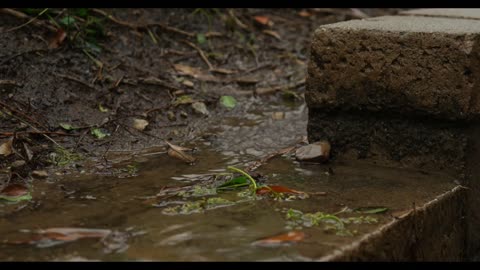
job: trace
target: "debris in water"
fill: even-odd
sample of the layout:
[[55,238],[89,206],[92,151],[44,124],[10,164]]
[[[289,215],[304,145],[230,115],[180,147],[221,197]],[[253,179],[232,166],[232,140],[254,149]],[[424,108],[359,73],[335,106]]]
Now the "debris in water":
[[260,246],[276,246],[295,243],[304,240],[305,236],[306,236],[304,232],[300,231],[290,231],[290,232],[283,234],[277,235],[259,240],[252,243],[253,245]]

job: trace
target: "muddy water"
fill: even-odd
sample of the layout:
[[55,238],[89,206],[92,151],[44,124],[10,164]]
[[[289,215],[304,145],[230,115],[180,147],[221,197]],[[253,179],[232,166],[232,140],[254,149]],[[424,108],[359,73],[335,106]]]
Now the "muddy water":
[[[0,240],[24,239],[29,234],[21,231],[55,227],[75,227],[109,229],[120,233],[108,246],[95,239],[84,239],[50,247],[40,247],[26,244],[20,245],[0,244],[0,260],[150,260],[175,261],[308,260],[317,259],[346,244],[350,243],[392,219],[390,213],[411,208],[413,203],[420,205],[449,190],[455,186],[452,176],[427,172],[395,168],[380,167],[362,162],[343,163],[337,162],[325,165],[300,164],[288,157],[279,157],[257,170],[267,177],[267,184],[281,185],[308,192],[327,192],[326,196],[314,195],[305,200],[277,201],[266,199],[247,201],[228,206],[186,215],[164,215],[161,208],[145,203],[145,197],[156,195],[163,186],[183,185],[199,180],[191,175],[223,172],[228,165],[243,167],[244,163],[299,141],[306,135],[306,108],[303,104],[287,107],[283,104],[272,104],[262,107],[255,106],[255,101],[242,108],[242,118],[230,113],[214,124],[206,122],[210,127],[203,138],[190,143],[199,149],[193,154],[200,160],[194,167],[160,154],[147,159],[140,157],[134,158],[138,163],[138,176],[126,178],[78,175],[56,180],[34,182],[33,202],[13,205],[0,204]],[[320,226],[302,229],[306,236],[304,241],[290,245],[271,247],[253,246],[253,241],[288,231],[284,209],[294,208],[306,212],[317,212],[336,213],[345,207],[354,208],[366,206],[384,206],[390,209],[386,214],[371,214],[380,222],[373,224],[349,224],[348,228],[357,232],[354,236],[340,236]],[[273,116],[275,112],[284,112],[283,117]],[[227,198],[233,198],[235,194],[227,194]]]

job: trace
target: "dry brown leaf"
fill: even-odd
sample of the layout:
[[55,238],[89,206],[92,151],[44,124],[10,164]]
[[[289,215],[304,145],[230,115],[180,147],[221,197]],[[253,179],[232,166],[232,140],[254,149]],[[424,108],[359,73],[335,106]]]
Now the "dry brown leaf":
[[182,151],[175,150],[171,148],[167,152],[170,157],[176,158],[185,162],[189,164],[194,163],[196,160],[196,158],[190,155],[185,153]]
[[29,192],[27,187],[19,184],[12,184],[1,190],[0,194],[6,196],[13,197],[17,197],[27,195]]
[[220,68],[217,68],[213,69],[210,71],[222,74],[232,74],[237,73],[236,71],[227,69]]
[[303,10],[299,12],[298,15],[302,17],[310,17],[312,14],[305,10]]
[[258,23],[265,26],[272,26],[273,24],[273,23],[270,19],[269,17],[265,16],[254,16],[254,20]]
[[59,47],[63,42],[67,36],[67,34],[62,28],[58,29],[54,38],[52,39],[51,40],[49,44],[49,48],[54,49]]
[[276,32],[271,30],[263,30],[262,32],[275,38],[279,40],[281,40],[281,39],[280,35]]
[[170,143],[166,141],[164,142],[172,149],[178,151],[192,151],[193,149],[180,146]]
[[13,153],[13,139],[9,140],[0,145],[0,155],[8,156]]
[[201,69],[181,64],[174,64],[174,69],[184,75],[187,75],[199,80],[206,81],[210,81],[217,82],[222,81],[217,78],[202,71]]

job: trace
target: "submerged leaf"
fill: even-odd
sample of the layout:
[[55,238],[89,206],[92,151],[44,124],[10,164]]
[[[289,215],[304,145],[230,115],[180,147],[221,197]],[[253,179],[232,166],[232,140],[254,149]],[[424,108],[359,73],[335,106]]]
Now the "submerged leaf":
[[4,188],[0,193],[0,199],[6,200],[12,202],[17,202],[26,200],[30,200],[33,198],[32,197],[29,190],[28,191],[28,187],[22,185],[16,184],[12,184]]
[[228,109],[232,109],[236,106],[237,102],[235,98],[231,96],[222,96],[220,99],[220,103],[225,107]]
[[275,246],[285,244],[289,244],[302,241],[305,237],[305,233],[300,231],[290,231],[290,232],[283,234],[277,235],[270,237],[265,238],[254,242],[253,245],[262,246]]
[[383,207],[373,206],[375,207],[362,207],[354,209],[355,212],[366,214],[376,214],[383,213],[389,210],[389,208]]
[[280,193],[302,194],[307,194],[304,192],[295,190],[282,186],[278,186],[275,185],[271,186],[265,186],[258,189],[257,189],[256,193],[259,195],[261,195],[266,194],[271,192]]

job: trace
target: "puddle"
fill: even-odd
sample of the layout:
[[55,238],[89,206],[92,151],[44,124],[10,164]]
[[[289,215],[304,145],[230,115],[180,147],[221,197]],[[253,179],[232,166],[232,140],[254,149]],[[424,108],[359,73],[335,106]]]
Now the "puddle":
[[[240,119],[227,115],[212,127],[203,138],[191,143],[198,149],[194,154],[199,161],[196,165],[191,166],[162,154],[149,156],[148,160],[138,164],[138,176],[126,178],[116,178],[105,176],[70,176],[55,182],[35,181],[33,200],[14,213],[12,209],[22,206],[22,202],[14,206],[0,204],[0,240],[25,238],[24,230],[46,229],[52,227],[74,227],[106,229],[130,234],[122,249],[108,249],[96,239],[84,239],[50,247],[41,248],[31,245],[0,244],[0,260],[149,260],[172,261],[292,261],[317,259],[377,228],[391,220],[390,212],[410,209],[413,203],[420,205],[453,188],[455,179],[448,175],[420,171],[376,166],[362,162],[342,163],[338,162],[324,165],[301,164],[289,158],[277,157],[256,171],[267,176],[266,184],[286,186],[293,189],[311,192],[327,192],[325,196],[311,196],[305,200],[279,201],[268,199],[246,201],[189,215],[165,215],[160,208],[145,204],[141,197],[154,196],[165,186],[176,186],[194,182],[198,175],[222,172],[229,164],[243,168],[243,164],[280,149],[294,144],[306,135],[307,114],[305,104],[288,108],[279,104],[271,104],[259,110],[260,103],[252,102],[250,107],[245,107],[245,117]],[[324,226],[302,227],[305,237],[303,241],[285,246],[267,247],[251,245],[257,240],[289,231],[285,210],[292,208],[307,212],[335,213],[347,207],[354,209],[355,207],[382,206],[390,208],[386,214],[368,214],[377,219],[377,224],[348,224],[349,229],[357,231],[354,236],[343,236],[324,230]],[[283,117],[271,116],[276,112],[284,112]]]

